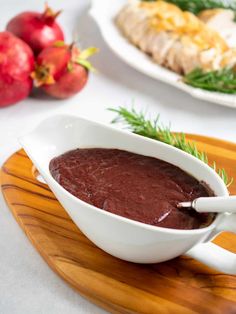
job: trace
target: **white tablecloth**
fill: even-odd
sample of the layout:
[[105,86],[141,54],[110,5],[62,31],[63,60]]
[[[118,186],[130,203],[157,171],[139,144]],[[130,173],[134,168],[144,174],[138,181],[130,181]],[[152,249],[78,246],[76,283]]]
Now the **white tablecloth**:
[[[200,102],[181,92],[147,77],[126,66],[115,56],[111,52],[103,41],[96,25],[86,13],[88,2],[80,0],[60,1],[50,0],[50,5],[58,9],[62,8],[64,11],[59,19],[66,30],[67,38],[71,40],[71,34],[78,34],[80,43],[84,46],[93,45],[100,47],[100,54],[94,57],[94,63],[100,74],[92,75],[87,86],[79,95],[66,101],[58,101],[50,99],[35,92],[32,97],[16,105],[0,110],[0,165],[4,162],[6,158],[20,147],[17,141],[17,137],[29,131],[45,118],[58,112],[65,112],[86,117],[106,123],[112,119],[113,113],[106,111],[107,107],[123,105],[132,106],[133,103],[136,108],[146,108],[153,118],[159,112],[164,123],[171,121],[172,129],[182,131],[207,135],[235,141],[236,127],[236,110],[231,109],[208,103]],[[104,313],[104,311],[91,304],[72,289],[53,272],[42,259],[21,230],[0,195],[0,313],[6,314],[20,313],[24,314],[47,313],[53,314],[66,313]],[[8,19],[18,12],[31,9],[42,10],[45,0],[34,1],[30,0],[0,0],[0,10],[1,14],[0,25],[3,30]]]

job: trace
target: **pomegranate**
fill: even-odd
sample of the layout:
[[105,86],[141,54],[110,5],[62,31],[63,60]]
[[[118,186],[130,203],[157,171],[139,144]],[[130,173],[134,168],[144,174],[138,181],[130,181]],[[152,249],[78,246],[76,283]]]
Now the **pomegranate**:
[[56,17],[60,14],[60,11],[55,13],[46,5],[45,11],[43,13],[31,12],[24,12],[20,14],[11,19],[7,25],[7,31],[11,32],[18,37],[25,41],[32,49],[36,55],[43,49],[56,41],[60,40],[64,40],[63,32],[59,25],[55,21]]
[[24,42],[20,39],[16,37],[12,34],[8,32],[0,32],[0,107],[7,106],[15,103],[27,97],[32,89],[32,85],[33,81],[30,75],[34,68],[34,56],[32,51],[30,47]]
[[35,71],[31,74],[35,81],[36,86],[41,86],[46,93],[54,97],[61,99],[68,98],[79,92],[86,84],[89,70],[94,70],[90,63],[86,59],[97,52],[97,48],[91,47],[81,52],[74,44],[70,45],[67,45],[63,42],[58,42],[53,45],[44,49],[37,57]]

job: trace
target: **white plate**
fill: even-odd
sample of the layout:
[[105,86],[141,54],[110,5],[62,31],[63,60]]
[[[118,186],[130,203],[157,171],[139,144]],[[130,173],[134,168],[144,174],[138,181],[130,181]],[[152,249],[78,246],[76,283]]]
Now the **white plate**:
[[124,37],[122,35],[117,28],[114,22],[115,17],[123,5],[127,3],[127,0],[117,0],[113,1],[109,0],[92,0],[92,5],[89,12],[99,26],[103,38],[116,55],[132,67],[145,74],[155,79],[159,80],[182,90],[196,98],[222,105],[236,108],[236,95],[231,95],[220,93],[207,91],[189,86],[181,82],[181,76],[167,69],[158,65],[152,61],[152,59],[133,45]]

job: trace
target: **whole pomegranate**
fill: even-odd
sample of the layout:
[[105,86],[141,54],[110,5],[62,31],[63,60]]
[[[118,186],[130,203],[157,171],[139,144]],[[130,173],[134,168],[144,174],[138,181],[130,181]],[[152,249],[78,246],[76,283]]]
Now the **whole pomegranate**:
[[35,81],[36,86],[41,86],[46,93],[54,97],[61,99],[68,98],[79,92],[86,84],[89,70],[93,70],[93,68],[87,60],[87,58],[97,52],[97,48],[91,47],[81,52],[74,44],[70,45],[67,45],[63,42],[58,42],[53,45],[44,49],[37,57],[36,62],[35,71],[31,74]]
[[33,12],[24,12],[18,15],[11,19],[7,25],[7,31],[11,32],[18,37],[25,41],[32,49],[36,55],[43,49],[56,41],[60,40],[64,40],[63,32],[59,25],[55,21],[56,17],[60,14],[60,11],[55,13],[46,5],[45,11],[43,13]]
[[12,34],[8,32],[0,32],[0,107],[7,106],[15,103],[22,100],[28,96],[32,88],[33,81],[30,75],[34,68],[34,56],[32,51],[30,47],[24,42],[20,39],[16,37]]

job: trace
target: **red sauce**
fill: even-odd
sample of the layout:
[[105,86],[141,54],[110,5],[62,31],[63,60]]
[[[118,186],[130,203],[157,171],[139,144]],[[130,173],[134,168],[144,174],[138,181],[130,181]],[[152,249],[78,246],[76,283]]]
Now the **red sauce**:
[[191,229],[200,228],[209,224],[213,221],[213,216],[208,214],[200,214],[192,210],[181,210],[176,207],[178,203],[184,201],[190,201],[202,196],[206,197],[210,195],[206,188],[194,178],[179,168],[173,165],[155,158],[148,157],[121,150],[113,149],[92,148],[90,149],[77,149],[66,153],[51,160],[49,168],[52,175],[59,184],[72,194],[80,199],[101,209],[133,220],[156,226],[178,229]]

